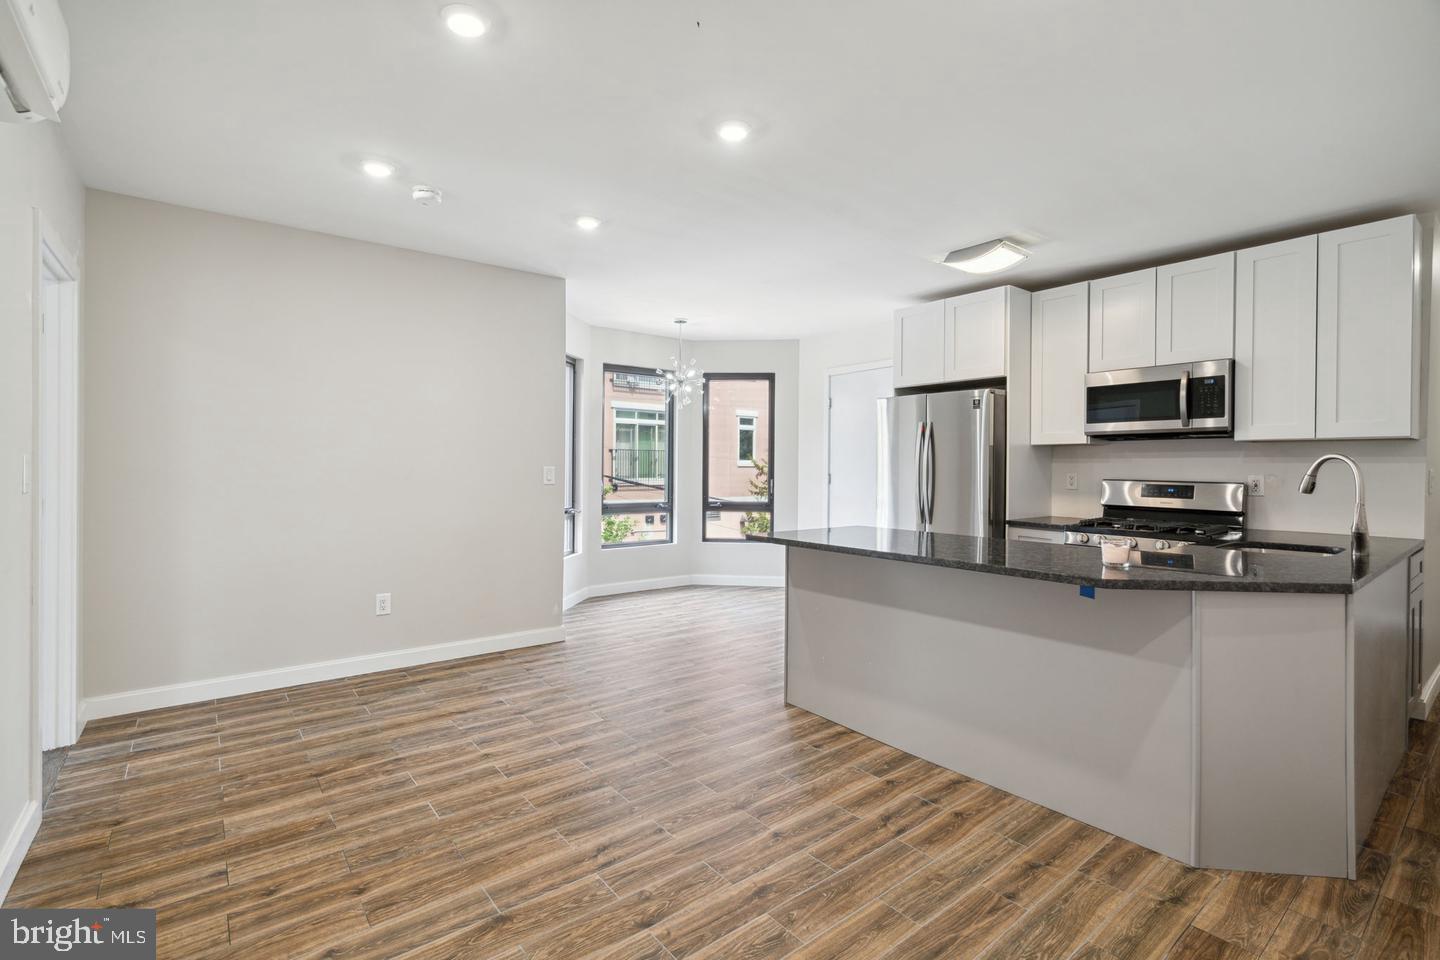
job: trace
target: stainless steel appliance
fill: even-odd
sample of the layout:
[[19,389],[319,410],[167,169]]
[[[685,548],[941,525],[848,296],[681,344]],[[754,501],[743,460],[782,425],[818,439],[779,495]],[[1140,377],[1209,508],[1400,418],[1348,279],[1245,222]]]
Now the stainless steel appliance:
[[1211,549],[1243,537],[1248,493],[1244,482],[1104,480],[1101,487],[1102,514],[1068,526],[1064,532],[1064,543],[1097,547],[1103,537],[1129,540],[1133,564],[1231,576],[1244,575],[1243,550]]
[[983,536],[1003,536],[1005,508],[1005,390],[987,388],[900,396],[878,401],[877,526]]
[[1105,439],[1130,439],[1201,435],[1216,436],[1231,435],[1233,428],[1233,360],[1225,359],[1086,374],[1086,435]]

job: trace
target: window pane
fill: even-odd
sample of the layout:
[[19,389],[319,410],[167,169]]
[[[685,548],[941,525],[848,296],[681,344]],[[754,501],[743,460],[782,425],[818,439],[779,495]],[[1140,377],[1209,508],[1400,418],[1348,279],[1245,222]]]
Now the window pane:
[[659,509],[648,509],[634,512],[607,512],[603,514],[601,533],[602,545],[608,547],[623,544],[654,542],[664,543],[669,541],[669,513]]
[[740,540],[747,534],[764,534],[770,532],[771,514],[767,512],[747,512],[732,510],[708,512],[706,516],[704,535],[706,539],[713,540],[729,539]]
[[768,375],[747,376],[709,375],[705,384],[705,539],[741,540],[746,533],[768,532],[773,505],[770,476],[772,449],[772,378]]
[[602,497],[601,540],[604,547],[626,544],[669,541],[671,524],[669,479],[671,452],[668,447],[668,423],[673,408],[661,378],[638,369],[606,365],[604,371],[602,442]]

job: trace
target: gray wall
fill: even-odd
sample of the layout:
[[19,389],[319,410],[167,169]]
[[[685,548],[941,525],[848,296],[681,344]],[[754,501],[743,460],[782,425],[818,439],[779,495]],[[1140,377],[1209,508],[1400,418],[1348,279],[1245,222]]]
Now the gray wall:
[[32,597],[32,570],[35,497],[21,494],[22,457],[34,451],[34,416],[37,332],[31,298],[38,273],[34,212],[37,207],[73,257],[79,258],[83,243],[84,191],[63,148],[57,126],[0,124],[0,848],[11,834],[28,801],[39,797],[38,731],[34,728],[36,708]]
[[[549,627],[560,622],[562,487],[541,485],[542,466],[562,463],[560,370],[564,349],[564,281],[94,191],[88,198],[84,432],[83,687],[86,697]],[[392,592],[394,614],[374,617],[374,594]]]

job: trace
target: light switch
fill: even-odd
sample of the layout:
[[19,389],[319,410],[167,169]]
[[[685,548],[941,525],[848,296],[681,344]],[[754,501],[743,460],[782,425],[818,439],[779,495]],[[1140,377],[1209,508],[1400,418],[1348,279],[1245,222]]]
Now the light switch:
[[543,483],[546,485],[554,485],[556,482],[556,466],[543,466]]

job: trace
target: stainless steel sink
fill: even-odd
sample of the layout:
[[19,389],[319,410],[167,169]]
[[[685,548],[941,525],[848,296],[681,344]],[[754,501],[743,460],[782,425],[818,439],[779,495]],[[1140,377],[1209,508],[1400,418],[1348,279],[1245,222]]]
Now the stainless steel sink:
[[1260,541],[1236,541],[1217,545],[1222,549],[1258,551],[1292,552],[1296,553],[1326,556],[1339,554],[1345,551],[1345,547],[1338,546]]

